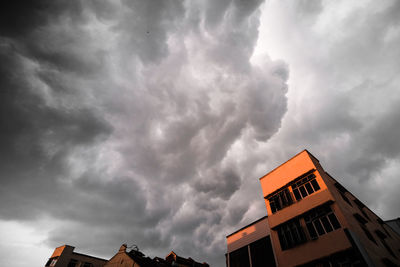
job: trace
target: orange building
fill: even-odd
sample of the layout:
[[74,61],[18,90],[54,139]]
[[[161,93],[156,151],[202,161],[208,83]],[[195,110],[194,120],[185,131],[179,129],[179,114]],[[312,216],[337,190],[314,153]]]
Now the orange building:
[[[400,266],[400,236],[374,213],[326,172],[315,157],[306,150],[304,150],[260,179],[268,214],[267,221],[276,262],[277,266]],[[228,248],[230,242],[228,238]]]
[[54,267],[102,267],[106,264],[107,260],[99,258],[84,254],[74,252],[75,247],[67,245],[62,245],[64,246],[57,247],[54,251],[52,255],[47,262],[45,266]]

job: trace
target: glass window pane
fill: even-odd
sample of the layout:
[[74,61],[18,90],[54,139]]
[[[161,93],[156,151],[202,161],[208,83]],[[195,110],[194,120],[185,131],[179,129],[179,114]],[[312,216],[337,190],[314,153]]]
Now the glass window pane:
[[281,229],[278,230],[278,235],[280,242],[282,251],[283,250],[284,250],[288,248],[288,245],[285,238],[283,234],[283,230]]
[[288,201],[288,204],[292,204],[293,200],[292,202],[292,197],[288,189],[287,190],[286,188],[284,192]]
[[341,227],[339,222],[336,217],[335,214],[332,213],[328,215],[330,221],[334,229],[339,229]]
[[317,238],[317,234],[314,227],[312,223],[307,223],[306,225],[310,236],[312,239]]
[[305,186],[307,190],[308,194],[312,194],[314,191],[310,183],[306,183]]
[[274,199],[276,210],[278,210],[282,209],[281,204],[278,197],[274,197]]
[[285,195],[283,191],[279,193],[279,198],[280,198],[282,202],[282,206],[284,207],[288,205],[288,202]]
[[299,187],[301,194],[303,198],[307,196],[307,193],[304,187],[305,186],[300,186],[302,187]]
[[318,219],[313,222],[316,229],[319,235],[321,235],[325,234],[325,232],[319,220]]
[[270,201],[270,205],[272,213],[275,213],[276,212],[276,208],[275,203],[274,201]]
[[320,187],[315,179],[311,181],[311,183],[313,186],[315,191],[317,191],[321,188]]
[[295,195],[296,200],[298,200],[302,199],[300,195],[299,191],[297,188],[293,190],[294,195]]
[[324,216],[320,218],[321,221],[326,231],[326,232],[330,232],[334,230],[333,229],[331,225],[326,216]]
[[230,253],[229,254],[230,266],[233,267],[249,267],[250,265],[248,251],[248,247],[246,246],[243,247]]
[[285,236],[289,245],[289,247],[292,247],[296,245],[294,244],[296,244],[292,235],[290,231],[290,229],[286,229],[285,234]]

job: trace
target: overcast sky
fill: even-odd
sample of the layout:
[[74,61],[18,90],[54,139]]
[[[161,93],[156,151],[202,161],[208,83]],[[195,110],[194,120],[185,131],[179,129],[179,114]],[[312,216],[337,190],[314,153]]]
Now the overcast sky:
[[302,150],[307,149],[317,157],[326,170],[385,220],[400,216],[400,140],[400,1],[307,1],[273,0],[265,2],[248,0],[192,1],[165,0],[143,1],[38,1],[2,1],[0,14],[0,266],[43,266],[56,246],[67,244],[75,246],[77,251],[106,258],[115,254],[122,243],[135,244],[148,256],[164,256],[170,251],[218,266],[225,266],[226,235],[267,214],[258,178]]

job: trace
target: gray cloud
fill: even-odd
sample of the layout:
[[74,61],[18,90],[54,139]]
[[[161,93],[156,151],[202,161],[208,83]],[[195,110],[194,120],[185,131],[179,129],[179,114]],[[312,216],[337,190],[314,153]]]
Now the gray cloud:
[[[265,142],[278,131],[287,108],[286,102],[288,67],[284,62],[265,58],[261,64],[255,65],[250,62],[258,36],[260,1],[236,1],[191,3],[183,1],[123,1],[117,4],[103,1],[68,2],[37,1],[27,5],[16,2],[6,4],[1,10],[0,44],[1,48],[0,86],[3,90],[0,108],[1,145],[0,192],[1,220],[15,220],[37,227],[46,219],[48,231],[45,243],[50,248],[65,243],[108,257],[124,242],[137,244],[146,254],[162,256],[171,249],[219,267],[224,261],[226,227],[235,227],[243,218],[256,196],[244,197],[239,209],[230,204],[232,197],[238,198],[248,172],[236,164],[246,160],[246,148],[238,158],[238,147],[257,141]],[[249,171],[255,165],[247,163],[246,167]]]
[[398,108],[399,100],[397,93],[400,82],[397,76],[400,66],[398,60],[399,50],[396,45],[399,41],[399,19],[395,14],[399,7],[398,1],[385,1],[378,5],[371,3],[337,3],[319,2],[318,7],[301,5],[291,5],[285,2],[286,9],[273,0],[268,6],[265,16],[273,17],[262,21],[266,23],[274,21],[274,13],[280,14],[281,24],[268,33],[276,37],[275,44],[292,43],[274,54],[287,62],[291,69],[289,97],[289,109],[282,122],[282,128],[267,148],[272,154],[271,159],[278,164],[302,149],[307,148],[320,159],[323,166],[385,220],[398,216],[395,206],[398,201],[398,194],[391,189],[391,184],[397,184],[393,175],[399,162],[399,148],[395,139],[398,134]]
[[261,19],[261,1],[204,1],[196,3],[183,1],[125,1],[112,3],[104,1],[58,2],[39,1],[23,5],[15,1],[0,9],[0,89],[0,147],[0,220],[13,220],[38,228],[46,221],[47,235],[43,241],[50,249],[65,242],[101,256],[110,257],[122,243],[137,244],[146,254],[162,256],[170,250],[219,266],[224,265],[225,235],[265,214],[258,177],[306,147],[319,158],[328,171],[386,220],[395,217],[399,201],[396,190],[400,148],[397,144],[399,112],[397,94],[399,83],[399,36],[398,1],[369,4],[319,1],[294,3],[277,1],[265,2]]

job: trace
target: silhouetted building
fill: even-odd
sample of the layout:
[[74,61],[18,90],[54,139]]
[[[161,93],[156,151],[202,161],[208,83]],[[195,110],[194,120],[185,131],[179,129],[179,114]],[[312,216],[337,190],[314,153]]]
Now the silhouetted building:
[[64,246],[57,247],[54,251],[52,255],[47,262],[45,266],[54,267],[102,267],[106,264],[107,260],[92,256],[84,254],[74,252],[75,247],[67,245],[62,245]]
[[[267,218],[273,252],[278,266],[400,266],[400,236],[374,213],[326,172],[315,157],[306,150],[304,150],[260,179],[268,214]],[[236,266],[232,259],[227,266]],[[251,248],[248,254],[251,259]],[[250,259],[250,267],[254,267]],[[230,242],[228,237],[228,252]],[[245,234],[242,238],[247,238]]]
[[123,244],[120,248],[116,255],[115,255],[103,266],[106,267],[168,267],[176,266],[183,267],[209,267],[208,263],[201,263],[197,262],[190,258],[184,258],[177,255],[173,251],[167,255],[165,259],[157,257],[153,258],[147,257],[141,252],[137,250],[133,249],[128,252],[127,249],[127,245]]

